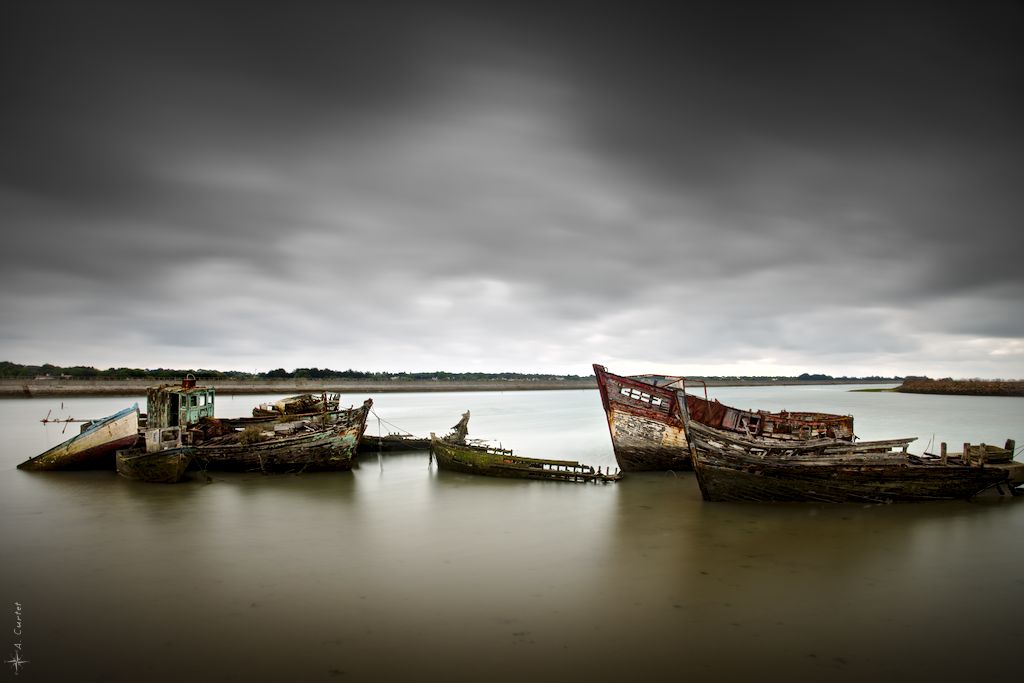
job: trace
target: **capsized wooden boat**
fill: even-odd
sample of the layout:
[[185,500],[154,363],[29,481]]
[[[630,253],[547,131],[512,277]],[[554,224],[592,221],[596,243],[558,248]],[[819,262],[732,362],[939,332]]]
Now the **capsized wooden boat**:
[[252,417],[266,417],[275,418],[285,415],[305,415],[338,410],[340,403],[340,394],[335,393],[329,395],[325,393],[320,395],[307,393],[288,397],[272,402],[261,403],[252,409]]
[[127,448],[133,445],[139,437],[139,409],[137,403],[110,416],[83,424],[80,433],[58,445],[18,465],[19,470],[50,470],[113,467],[114,454],[119,449]]
[[176,483],[181,479],[195,455],[195,448],[189,444],[183,444],[180,427],[146,429],[144,442],[129,449],[116,451],[116,468],[119,475],[129,479],[158,483]]
[[830,413],[750,410],[737,409],[705,398],[686,393],[686,379],[681,377],[654,375],[621,376],[608,372],[604,366],[593,364],[616,459],[622,471],[692,469],[691,457],[686,437],[686,419],[744,435],[799,441],[822,437],[853,440],[853,416]]
[[1008,441],[1006,450],[965,446],[966,455],[944,453],[917,456],[907,452],[911,438],[851,443],[827,438],[798,441],[748,437],[690,422],[688,436],[697,479],[704,499],[710,501],[791,501],[879,503],[970,498],[991,490],[1011,494],[1024,483],[1024,463],[1012,461],[1013,443]]
[[335,421],[324,424],[315,418],[276,423],[268,427],[252,426],[241,429],[227,428],[217,419],[206,418],[193,430],[197,461],[204,469],[283,471],[350,470],[353,465],[353,456],[365,429],[367,417],[373,401],[368,398],[360,407],[341,411]]
[[465,438],[468,431],[469,410],[467,411],[451,433],[442,439],[431,433],[431,457],[437,459],[438,468],[460,472],[500,477],[538,479],[577,482],[602,482],[617,481],[622,478],[622,473],[601,472],[601,468],[597,469],[574,461],[532,458],[515,455],[512,450],[468,443]]

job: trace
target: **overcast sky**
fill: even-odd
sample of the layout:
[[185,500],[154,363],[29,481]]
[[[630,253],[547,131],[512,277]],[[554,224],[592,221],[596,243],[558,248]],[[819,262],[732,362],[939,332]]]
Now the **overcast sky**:
[[5,245],[0,255],[0,360],[34,364],[265,370],[301,367],[402,371],[508,371],[588,374],[593,361],[621,373],[905,375],[1024,378],[1024,6],[1018,2],[937,3],[665,3],[671,13],[641,2],[548,4],[535,11],[518,2],[161,3],[6,0],[0,6],[0,211]]

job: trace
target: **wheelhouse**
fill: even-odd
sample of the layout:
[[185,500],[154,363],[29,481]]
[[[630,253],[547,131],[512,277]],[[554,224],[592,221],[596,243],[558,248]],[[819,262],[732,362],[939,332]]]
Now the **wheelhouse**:
[[164,428],[175,427],[186,428],[199,422],[201,418],[214,416],[215,391],[214,387],[197,387],[195,378],[189,375],[178,385],[164,385],[148,388],[147,393],[147,427],[152,428]]

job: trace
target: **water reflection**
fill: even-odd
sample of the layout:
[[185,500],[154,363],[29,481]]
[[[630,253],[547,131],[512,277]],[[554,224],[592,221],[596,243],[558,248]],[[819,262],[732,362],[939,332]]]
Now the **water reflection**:
[[[692,474],[641,473],[607,485],[497,479],[447,472],[429,466],[427,452],[364,454],[354,472],[301,474],[213,473],[170,486],[127,481],[110,472],[38,473],[15,471],[15,464],[46,448],[39,431],[40,401],[0,401],[0,425],[10,433],[0,460],[0,520],[5,550],[0,576],[3,599],[23,603],[26,618],[25,648],[34,680],[160,681],[349,680],[742,680],[951,680],[1008,674],[1004,657],[1024,636],[1017,612],[1024,599],[1024,508],[1020,500],[883,506],[760,505],[704,504]],[[492,437],[526,455],[567,458],[602,466],[615,463],[596,392],[374,396],[376,411],[417,435],[444,429],[468,407],[473,409],[472,436]],[[1017,423],[986,405],[974,424],[1002,433]],[[892,409],[890,400],[874,414],[864,407],[883,393],[855,397],[858,425]],[[826,411],[847,398],[835,388],[813,396],[815,406]],[[241,415],[260,397],[242,397],[217,405]],[[797,409],[801,395],[780,395],[781,407]],[[737,405],[765,405],[748,392]],[[113,412],[124,400],[97,407]]]
[[[709,678],[749,681],[767,668],[785,673],[787,680],[853,679],[902,679],[926,670],[938,680],[977,675],[979,661],[964,659],[959,648],[946,648],[951,614],[961,623],[973,623],[971,632],[958,637],[958,644],[973,648],[1009,647],[1020,631],[1013,606],[1000,595],[1002,589],[1022,597],[1021,574],[1000,544],[1021,517],[1015,502],[890,506],[693,504],[689,496],[665,496],[657,524],[645,532],[638,524],[649,491],[634,501],[624,486],[619,499],[627,505],[615,516],[622,531],[614,544],[619,582],[630,587],[630,600],[620,601],[618,618],[633,624],[636,635],[625,650],[651,662],[669,647],[687,659],[715,665],[702,671]],[[674,488],[675,482],[649,481],[648,488]],[[997,664],[979,665],[995,674]]]

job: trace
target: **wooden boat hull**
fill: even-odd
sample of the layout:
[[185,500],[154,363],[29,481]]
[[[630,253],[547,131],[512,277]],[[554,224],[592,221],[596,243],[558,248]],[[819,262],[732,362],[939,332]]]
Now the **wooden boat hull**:
[[617,461],[621,469],[628,472],[658,470],[688,470],[692,468],[686,444],[685,430],[681,427],[630,413],[626,411],[612,409],[607,414],[608,425],[613,444],[613,450]]
[[429,438],[416,437],[398,434],[392,434],[381,436],[364,435],[358,446],[358,453],[398,452],[405,451],[430,450],[431,442]]
[[114,455],[117,450],[130,448],[139,440],[139,414],[138,404],[134,405],[110,416],[85,425],[81,432],[64,442],[18,465],[18,469],[39,471],[50,470],[114,467]]
[[148,453],[143,447],[118,451],[116,455],[116,466],[118,474],[128,479],[157,483],[176,483],[181,479],[196,454],[195,448],[188,446],[181,446]]
[[602,366],[594,365],[599,388],[617,463],[623,472],[659,470],[692,470],[683,418],[676,391],[650,385],[637,380],[608,373]]
[[741,410],[713,401],[708,401],[692,395],[686,395],[687,419],[712,427],[750,437],[759,437],[800,442],[814,439],[827,438],[852,441],[854,437],[853,416],[816,412],[783,411],[776,413],[760,410]]
[[778,413],[756,410],[742,410],[684,393],[680,378],[663,378],[665,382],[661,384],[647,376],[629,377],[612,374],[596,363],[594,368],[617,462],[623,471],[692,469],[691,457],[686,436],[686,421],[690,420],[746,435],[799,441],[824,437],[848,440],[853,438],[853,417],[824,413],[782,411]]
[[253,408],[251,416],[259,418],[278,418],[284,415],[307,415],[327,411],[337,411],[339,407],[340,394],[317,396],[309,393],[288,397],[272,403],[261,404]]
[[598,481],[617,481],[622,475],[597,472],[592,467],[573,461],[551,460],[514,456],[511,451],[456,444],[434,437],[431,442],[431,455],[436,459],[439,468],[451,471],[495,477],[579,482]]
[[1008,491],[1024,481],[1024,463],[1011,463],[980,466],[953,462],[942,463],[938,458],[920,459],[901,452],[848,454],[796,453],[782,455],[778,452],[755,452],[748,448],[730,447],[727,437],[706,434],[691,427],[689,435],[697,478],[703,498],[708,501],[755,502],[791,502],[878,503],[962,499],[970,498],[1001,485]]
[[319,421],[324,424],[336,423],[339,419],[346,419],[349,410],[332,410],[324,412],[294,413],[275,413],[249,417],[225,418],[217,418],[224,426],[234,429],[243,429],[249,426],[266,426],[275,424],[307,420],[308,421]]
[[236,432],[196,443],[196,461],[206,469],[217,470],[307,471],[343,471],[352,469],[354,454],[365,429],[367,416],[373,401],[369,399],[360,407],[349,410],[334,423],[326,426],[308,426],[301,422],[291,423],[305,430],[294,434],[276,435],[257,441],[246,441],[243,437],[244,432]]

